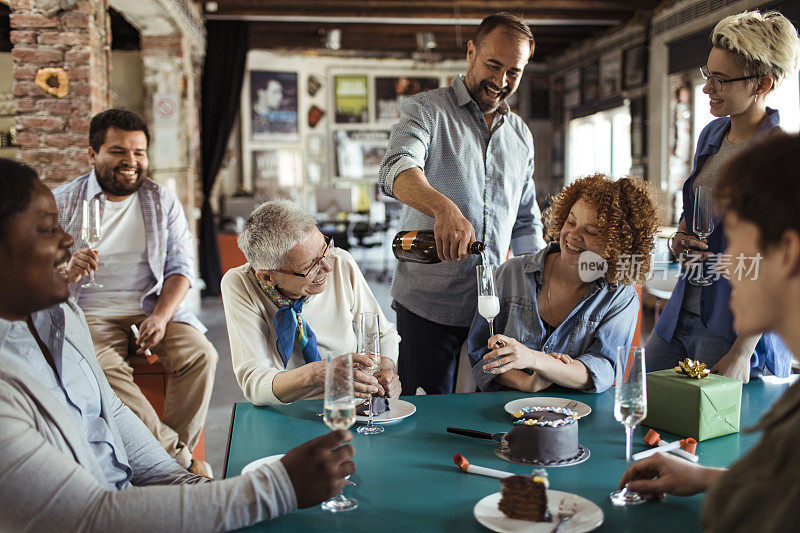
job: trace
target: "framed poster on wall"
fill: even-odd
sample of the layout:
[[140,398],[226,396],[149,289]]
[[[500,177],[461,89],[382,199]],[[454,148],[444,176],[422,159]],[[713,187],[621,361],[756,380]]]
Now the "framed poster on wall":
[[585,104],[597,100],[599,95],[600,83],[600,70],[598,62],[594,62],[584,67],[581,71],[581,102]]
[[376,121],[393,121],[400,117],[401,106],[407,97],[439,87],[439,77],[414,77],[399,76],[395,77],[375,77],[375,97]]
[[279,149],[252,150],[252,161],[253,191],[258,197],[266,199],[279,198],[295,198],[298,190],[303,181],[302,157],[299,150],[290,148],[277,148]]
[[367,123],[369,120],[369,106],[368,79],[366,75],[338,75],[334,77],[334,94],[335,122],[339,124],[346,123]]
[[629,89],[636,88],[642,85],[646,82],[646,73],[647,49],[645,44],[641,44],[628,49],[623,52],[623,67],[624,71],[623,82],[624,89]]
[[386,151],[390,132],[386,130],[339,130],[334,132],[337,167],[337,177],[350,179],[371,178],[377,177],[381,163]]
[[602,56],[600,60],[600,99],[610,98],[619,94],[622,88],[622,54],[621,50],[615,50]]
[[643,97],[630,100],[631,132],[631,155],[634,165],[642,165],[642,159],[646,157],[646,98]]
[[254,70],[250,72],[251,124],[251,138],[256,141],[281,141],[296,142],[298,138],[298,96],[297,73],[289,72],[259,71]]

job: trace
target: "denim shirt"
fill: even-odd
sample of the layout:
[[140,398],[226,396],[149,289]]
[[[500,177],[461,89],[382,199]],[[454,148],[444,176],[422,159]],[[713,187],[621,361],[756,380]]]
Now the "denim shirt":
[[[500,301],[500,313],[494,320],[494,331],[515,339],[527,347],[547,353],[563,353],[583,363],[589,372],[592,385],[583,392],[599,393],[609,388],[614,383],[617,346],[631,347],[639,310],[639,302],[635,288],[631,285],[619,285],[613,292],[603,278],[592,283],[586,293],[564,321],[548,336],[539,314],[537,302],[542,286],[542,274],[547,254],[561,252],[558,243],[552,242],[538,253],[512,258],[498,268],[496,275],[496,288]],[[466,342],[476,382],[481,391],[492,391],[506,389],[494,380],[497,375],[484,373],[482,367],[486,362],[481,359],[488,351],[489,328],[487,320],[476,313]]]
[[[701,288],[700,316],[703,323],[711,332],[729,341],[732,345],[738,335],[733,328],[733,316],[729,306],[731,287],[727,279],[721,277],[710,285]],[[685,221],[690,234],[693,226],[694,196],[692,185],[707,159],[718,152],[721,144],[730,127],[730,117],[723,117],[715,120],[708,124],[700,134],[695,155],[693,172],[683,185],[683,212],[680,218]],[[792,355],[778,335],[773,333],[764,333],[759,341],[751,360],[752,367],[761,369],[768,368],[775,376],[784,377],[790,375]],[[654,328],[654,332],[666,342],[671,342],[677,325],[679,314],[686,311],[682,310],[686,280],[683,272]],[[723,253],[727,245],[721,220],[717,220],[714,230],[707,240],[709,253]],[[767,116],[762,120],[754,134],[754,138],[760,137],[780,127],[780,118],[777,110],[767,108]]]
[[101,386],[108,384],[101,383],[84,354],[87,344],[91,348],[88,332],[82,332],[83,316],[74,303],[70,302],[33,313],[31,318],[41,339],[52,356],[58,375],[51,368],[25,322],[0,319],[0,366],[10,362],[17,365],[50,391],[81,429],[93,454],[96,468],[91,471],[99,483],[110,490],[120,490],[130,487],[133,474],[125,448],[113,429],[114,421],[102,401]]
[[[450,87],[420,93],[403,101],[401,120],[393,126],[386,154],[380,168],[379,185],[384,194],[392,196],[395,178],[406,169],[421,168],[431,186],[452,200],[473,226],[477,240],[485,243],[488,261],[500,265],[510,247],[516,255],[535,252],[543,247],[541,214],[535,196],[533,139],[530,131],[521,118],[508,110],[505,104],[500,107],[491,128],[487,127],[483,115],[467,90],[462,76],[456,76]],[[468,327],[477,308],[475,267],[480,258],[471,256],[465,259],[434,264],[398,263],[392,285],[392,297],[413,313],[438,324]],[[400,221],[401,230],[433,230],[435,219],[405,204]]]

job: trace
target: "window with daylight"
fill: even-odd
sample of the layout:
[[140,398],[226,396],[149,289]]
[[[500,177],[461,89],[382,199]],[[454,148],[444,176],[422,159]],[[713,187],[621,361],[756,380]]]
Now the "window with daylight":
[[596,113],[592,115],[571,120],[568,125],[568,138],[565,186],[581,177],[600,172],[617,179],[628,175],[632,166],[630,129],[631,119],[628,103],[626,105]]

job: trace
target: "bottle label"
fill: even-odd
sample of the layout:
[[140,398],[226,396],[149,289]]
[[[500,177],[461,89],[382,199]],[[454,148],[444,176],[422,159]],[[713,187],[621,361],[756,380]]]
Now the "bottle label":
[[403,250],[407,251],[411,249],[413,241],[416,239],[418,231],[410,231],[403,235],[401,239],[401,246]]

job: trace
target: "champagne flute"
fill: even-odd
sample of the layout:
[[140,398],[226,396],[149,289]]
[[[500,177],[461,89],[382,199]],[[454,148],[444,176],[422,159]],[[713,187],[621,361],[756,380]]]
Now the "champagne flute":
[[[647,402],[645,368],[645,351],[643,347],[633,346],[629,348],[625,346],[619,346],[617,350],[614,417],[625,426],[626,434],[626,471],[630,469],[632,450],[632,433],[635,427],[646,417],[647,409]],[[610,498],[613,504],[621,506],[643,503],[646,499],[636,492],[630,490],[626,487],[611,493]],[[631,365],[626,369],[627,362]]]
[[[324,414],[323,419],[326,425],[332,429],[349,429],[355,421],[356,401],[353,386],[353,365],[352,354],[348,354],[336,356],[328,356],[325,360]],[[326,511],[333,512],[340,512],[352,510],[358,508],[358,502],[354,499],[345,497],[341,492],[340,494],[322,503],[321,508]]]
[[499,299],[496,293],[495,284],[494,269],[493,265],[485,263],[476,266],[478,286],[478,313],[488,321],[489,327],[489,337],[494,336],[493,325],[493,319],[499,314],[500,308]]
[[[360,313],[358,320],[358,343],[357,352],[363,354],[370,358],[372,365],[366,368],[361,368],[362,371],[373,375],[380,370],[381,347],[380,346],[380,322],[378,313],[370,312]],[[359,433],[367,435],[379,434],[384,431],[384,427],[373,424],[373,398],[371,393],[368,399],[368,414],[369,418],[367,426],[361,426],[356,430]]]
[[[693,231],[699,240],[706,240],[714,230],[716,223],[714,216],[714,208],[711,188],[700,186],[695,191],[693,218]],[[712,281],[704,276],[703,261],[700,261],[700,276],[693,276],[689,281],[692,285],[699,286],[704,286],[711,285]]]
[[[99,243],[101,238],[101,231],[100,226],[101,222],[100,211],[100,204],[98,198],[93,198],[89,200],[84,199],[82,206],[82,222],[81,237],[93,251]],[[82,286],[84,287],[101,288],[104,286],[95,282],[95,270],[90,270],[90,280]]]

